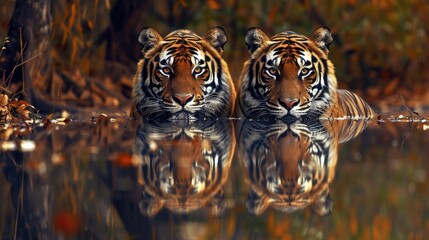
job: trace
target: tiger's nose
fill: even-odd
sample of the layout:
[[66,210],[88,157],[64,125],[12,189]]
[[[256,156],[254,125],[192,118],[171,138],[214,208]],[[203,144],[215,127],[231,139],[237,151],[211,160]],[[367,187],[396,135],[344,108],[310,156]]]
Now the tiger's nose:
[[290,110],[295,106],[299,104],[299,99],[293,98],[294,99],[288,98],[279,98],[278,100],[279,104],[288,110]]
[[172,96],[172,97],[174,101],[182,106],[184,106],[188,103],[193,99],[194,95],[190,94],[176,94]]

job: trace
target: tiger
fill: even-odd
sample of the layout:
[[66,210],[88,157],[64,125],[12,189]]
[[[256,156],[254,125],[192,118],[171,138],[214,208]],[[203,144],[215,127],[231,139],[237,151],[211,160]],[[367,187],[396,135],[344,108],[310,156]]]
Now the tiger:
[[172,120],[177,119],[187,119],[194,120],[199,119],[229,117],[234,111],[234,104],[236,96],[236,92],[227,64],[222,58],[223,48],[227,40],[226,33],[222,27],[213,27],[202,37],[187,29],[182,29],[174,31],[162,38],[157,31],[149,27],[145,27],[141,31],[138,39],[142,47],[143,56],[139,62],[133,82],[131,115],[135,118],[140,116],[146,119]]
[[151,121],[143,123],[137,130],[134,151],[134,159],[140,159],[141,165],[138,175],[138,182],[141,189],[141,199],[139,205],[142,214],[150,217],[154,216],[161,210],[165,208],[174,213],[184,214],[201,209],[207,209],[214,215],[221,215],[227,207],[223,195],[223,186],[227,182],[230,168],[235,149],[235,136],[232,123],[226,120],[204,121],[175,120],[173,125],[169,122],[155,122]]
[[368,125],[368,121],[356,121],[352,119],[340,120],[328,120],[320,119],[289,121],[278,120],[272,121],[251,121],[246,119],[243,123],[237,127],[237,147],[236,154],[244,173],[244,179],[249,186],[249,193],[246,202],[246,207],[249,213],[256,215],[262,214],[270,207],[282,212],[289,213],[311,206],[313,211],[322,216],[330,214],[332,210],[333,204],[329,186],[335,177],[335,170],[338,159],[338,145],[354,138],[360,134]]
[[236,114],[238,117],[264,119],[286,119],[309,118],[334,119],[350,118],[357,119],[373,119],[376,115],[374,111],[361,97],[347,90],[337,88],[337,81],[333,63],[328,59],[329,47],[333,40],[330,29],[326,27],[320,27],[313,31],[309,38],[291,31],[282,32],[269,38],[261,29],[255,27],[248,30],[245,37],[245,42],[251,57],[244,64],[239,80]]

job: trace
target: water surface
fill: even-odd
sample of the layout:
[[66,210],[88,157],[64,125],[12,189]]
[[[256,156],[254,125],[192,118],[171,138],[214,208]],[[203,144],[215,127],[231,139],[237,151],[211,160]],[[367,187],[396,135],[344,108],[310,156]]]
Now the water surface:
[[297,239],[354,239],[423,238],[429,231],[429,188],[427,179],[429,147],[428,124],[407,122],[368,123],[356,121],[317,121],[301,123],[220,120],[189,123],[177,122],[170,124],[155,122],[131,123],[120,117],[112,121],[100,121],[82,118],[63,125],[33,127],[30,134],[10,138],[28,140],[34,143],[34,151],[3,150],[0,154],[0,191],[2,202],[0,206],[0,233],[3,239],[54,239],[64,237],[72,239]]

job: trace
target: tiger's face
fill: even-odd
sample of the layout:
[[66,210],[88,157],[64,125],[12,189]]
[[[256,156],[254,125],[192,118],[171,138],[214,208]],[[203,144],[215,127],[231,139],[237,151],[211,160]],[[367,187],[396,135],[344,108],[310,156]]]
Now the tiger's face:
[[238,145],[238,157],[243,167],[243,171],[247,172],[245,180],[250,184],[249,194],[246,204],[248,211],[257,215],[261,214],[270,206],[284,212],[291,212],[311,206],[314,211],[322,215],[328,214],[332,208],[332,201],[330,197],[329,184],[333,179],[337,158],[337,140],[319,124],[309,126],[300,122],[294,122],[290,124],[278,121],[271,124],[267,124],[256,121],[246,121],[241,129]]
[[270,38],[261,30],[257,28],[251,28],[247,33],[245,40],[251,55],[250,59],[245,62],[240,78],[239,102],[242,115],[251,118],[272,118],[281,119],[287,117],[299,118],[310,113],[322,113],[335,99],[335,91],[337,84],[333,66],[327,57],[329,45],[332,41],[331,33],[328,28],[320,27],[313,32],[310,38],[291,32],[282,32]]
[[141,212],[151,217],[158,213],[162,208],[166,208],[175,213],[185,213],[208,206],[214,214],[222,213],[224,206],[222,187],[226,182],[235,146],[235,141],[230,124],[218,121],[213,125],[201,125],[199,121],[183,124],[175,122],[177,126],[170,124],[147,124],[138,131],[136,145],[136,155],[143,160],[141,182],[143,196],[140,204]]
[[233,110],[233,103],[235,99],[235,90],[226,64],[221,57],[223,47],[226,42],[226,35],[222,28],[217,27],[210,29],[203,38],[188,30],[177,30],[162,38],[154,29],[146,28],[141,31],[139,40],[143,47],[143,57],[139,62],[133,88],[133,107],[142,117],[152,119],[198,119],[224,117],[229,115]]

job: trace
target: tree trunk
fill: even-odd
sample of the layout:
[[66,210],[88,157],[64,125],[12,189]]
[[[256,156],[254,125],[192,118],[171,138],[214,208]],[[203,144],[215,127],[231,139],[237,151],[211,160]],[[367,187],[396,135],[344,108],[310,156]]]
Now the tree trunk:
[[30,101],[32,100],[37,88],[44,88],[50,85],[46,83],[50,78],[50,40],[52,20],[51,11],[51,4],[50,0],[16,0],[15,7],[9,27],[8,36],[4,46],[5,48],[1,57],[0,66],[3,70],[3,76],[5,87],[9,89],[16,97],[25,98]]
[[[25,99],[41,112],[45,113],[65,110],[71,112],[75,112],[84,111],[83,107],[91,105],[93,99],[80,99],[79,93],[72,104],[63,100],[64,91],[63,93],[60,88],[68,88],[77,87],[74,80],[67,82],[66,79],[57,79],[56,83],[53,82],[53,74],[50,67],[51,62],[50,51],[52,23],[51,0],[16,0],[15,7],[9,27],[8,37],[5,46],[4,54],[0,59],[0,68],[4,69],[4,79],[6,79],[4,88],[10,91],[13,98]],[[102,86],[94,87],[102,97],[112,95]],[[85,79],[84,84],[86,88],[90,88],[92,82]],[[84,101],[80,106],[78,100]]]

